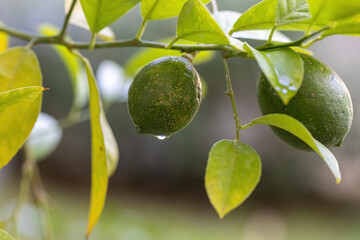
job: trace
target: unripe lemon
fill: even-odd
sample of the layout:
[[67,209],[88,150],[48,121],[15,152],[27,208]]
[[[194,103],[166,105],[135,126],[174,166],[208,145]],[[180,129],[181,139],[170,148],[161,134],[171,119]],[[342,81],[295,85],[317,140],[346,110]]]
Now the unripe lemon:
[[[260,107],[263,114],[280,113],[286,114],[302,122],[315,138],[327,147],[340,146],[349,130],[353,119],[353,108],[351,98],[349,92],[341,78],[330,68],[318,60],[305,54],[301,54],[304,64],[304,76],[302,85],[298,91],[297,95],[291,100],[288,105],[284,105],[262,72],[259,78],[257,85],[257,96]],[[287,143],[301,150],[311,151],[311,148],[301,140],[293,135],[281,129],[275,127],[271,127],[274,133]]]
[[189,124],[199,109],[202,91],[199,75],[193,65],[184,57],[167,56],[154,60],[143,68],[136,76],[129,89],[128,96],[128,110],[131,118],[136,127],[138,134],[151,134],[157,136],[170,136],[179,131]]

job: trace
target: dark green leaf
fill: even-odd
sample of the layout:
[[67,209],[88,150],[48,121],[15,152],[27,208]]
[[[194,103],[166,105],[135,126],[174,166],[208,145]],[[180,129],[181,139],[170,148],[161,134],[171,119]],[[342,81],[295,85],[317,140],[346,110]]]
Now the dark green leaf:
[[260,158],[256,151],[246,144],[237,141],[229,140],[221,140],[213,145],[210,151],[206,170],[205,181],[205,185],[208,196],[212,204],[221,218],[245,201],[255,188],[260,179],[261,171],[261,163]]
[[141,0],[84,0],[80,0],[81,4],[87,20],[88,24],[90,28],[93,33],[97,33],[98,32],[105,27],[111,24],[115,21],[122,16],[137,4]]
[[303,80],[304,70],[302,58],[293,50],[289,48],[282,49],[273,51],[258,51],[247,44],[245,45],[254,56],[259,66],[266,77],[285,105],[287,105],[291,99],[295,96],[298,90],[301,86]]
[[[0,169],[7,164],[23,144],[29,135],[35,123],[41,108],[42,94],[35,93],[39,95],[31,101],[21,101],[13,104],[0,112]],[[35,86],[42,87],[42,77],[40,67],[36,55],[32,50],[26,48],[18,47],[9,49],[1,54],[0,55],[0,92],[4,92],[15,89]]]
[[223,44],[225,45],[230,43],[228,35],[224,32],[213,18],[210,13],[200,0],[188,0],[184,5],[180,13],[177,26],[177,39],[185,39],[201,43],[216,44]]
[[[141,3],[141,11],[142,15],[145,20],[156,20],[169,18],[178,16],[184,4],[187,0],[142,0]],[[206,3],[210,1],[211,0],[200,0],[204,3]]]
[[276,24],[280,26],[280,25],[284,25],[303,20],[311,18],[311,16],[308,5],[307,0],[278,0],[276,10]]
[[257,124],[265,124],[277,127],[287,131],[299,138],[307,144],[316,152],[321,156],[332,172],[336,179],[338,184],[341,180],[341,175],[337,161],[333,154],[322,144],[314,138],[312,137],[311,133],[307,130],[305,126],[297,120],[287,115],[283,114],[271,114],[252,120],[249,125],[250,126]]

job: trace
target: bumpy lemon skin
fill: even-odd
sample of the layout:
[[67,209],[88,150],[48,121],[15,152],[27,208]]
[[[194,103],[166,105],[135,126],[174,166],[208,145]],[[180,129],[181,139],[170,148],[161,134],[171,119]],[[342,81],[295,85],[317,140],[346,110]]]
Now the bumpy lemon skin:
[[128,96],[128,110],[131,118],[136,128],[138,134],[149,134],[157,136],[170,136],[187,126],[195,116],[199,108],[201,99],[202,91],[200,78],[195,68],[186,58],[174,56],[168,56],[154,60],[143,68],[136,76],[129,89]]
[[[330,68],[318,60],[308,55],[301,54],[304,64],[304,77],[303,82],[296,96],[291,100],[286,107],[283,103],[267,80],[263,73],[259,77],[257,85],[257,95],[259,105],[263,114],[280,113],[286,114],[293,117],[303,123],[315,138],[327,147],[341,146],[344,138],[350,129],[353,117],[353,107],[349,91],[339,76]],[[313,151],[310,147],[300,139],[289,133],[279,128],[271,127],[274,133],[283,140],[298,149],[305,151]]]

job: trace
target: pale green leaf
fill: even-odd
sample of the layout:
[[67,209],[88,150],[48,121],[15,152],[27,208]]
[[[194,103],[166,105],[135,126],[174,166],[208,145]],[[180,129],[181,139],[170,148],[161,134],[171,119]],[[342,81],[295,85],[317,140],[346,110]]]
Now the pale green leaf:
[[[229,11],[225,10],[227,11],[218,11],[214,16],[214,17],[221,27],[225,33],[229,32],[232,28],[234,24],[241,15],[241,13],[233,11]],[[270,31],[271,30],[247,30],[245,31],[234,32],[231,37],[245,39],[262,40],[267,41],[269,37]],[[279,31],[275,31],[272,38],[272,42],[289,42],[292,40],[280,32]]]
[[[169,18],[178,16],[184,4],[187,0],[142,0],[141,3],[141,11],[142,15],[145,20],[156,20]],[[200,0],[204,3],[206,3],[210,1],[211,0]]]
[[[74,8],[70,18],[69,21],[70,24],[74,25],[86,30],[90,31],[90,29],[88,24],[80,2],[81,1],[77,1]],[[115,39],[115,35],[111,28],[109,27],[105,27],[98,32],[97,36],[103,40],[106,41],[114,41]],[[65,12],[66,14],[69,10],[72,4],[72,0],[66,0],[64,1],[65,5]]]
[[[82,73],[83,69],[78,58],[71,54],[67,48],[63,46],[57,45],[51,45],[56,52],[62,61],[66,68],[71,80],[73,91],[73,97],[74,95],[72,110],[80,109],[84,107],[88,102],[88,93],[87,80],[82,77]],[[59,33],[59,29],[53,25],[47,24],[42,24],[39,28],[40,33],[46,36],[54,36]]]
[[322,32],[321,36],[324,37],[331,35],[337,34],[346,35],[360,36],[360,14],[358,14],[354,16],[353,17],[339,20],[334,23],[331,28]]
[[297,120],[287,115],[283,114],[270,114],[265,116],[252,120],[249,125],[250,126],[258,124],[265,124],[280,128],[294,135],[299,138],[307,144],[316,152],[321,156],[332,172],[336,179],[338,184],[341,180],[341,175],[338,163],[336,159],[332,153],[322,144],[314,138],[312,137],[311,133],[307,130],[305,126]]
[[285,105],[287,105],[291,99],[295,96],[298,90],[301,86],[303,80],[304,70],[302,58],[293,49],[287,48],[271,51],[259,51],[246,44],[246,48],[253,54],[260,68],[274,89]]
[[2,92],[0,92],[0,112],[1,112],[12,106],[22,102],[26,102],[35,100],[45,89],[43,87],[37,86],[30,86],[32,87],[27,87],[19,88]]
[[34,127],[32,130],[30,135],[25,144],[26,150],[30,157],[36,161],[40,161],[46,159],[49,155],[55,151],[59,144],[62,137],[62,129],[57,120],[51,116],[45,113],[41,112],[38,117]]
[[253,191],[260,179],[261,173],[261,163],[260,158],[256,151],[246,144],[237,141],[229,140],[221,140],[213,145],[209,153],[209,154],[205,177],[205,187],[210,201],[221,218],[244,202]]
[[7,233],[1,229],[0,230],[0,240],[16,240],[14,238]]
[[[138,71],[138,70],[152,61],[158,58],[165,56],[180,56],[184,54],[179,51],[153,48],[145,48],[138,51],[127,60],[124,67],[125,71],[130,75],[135,75]],[[211,61],[214,57],[215,53],[212,51],[200,51],[196,56],[193,62],[194,65],[202,64]],[[186,40],[178,40],[176,44],[195,44],[194,42]],[[160,42],[168,43],[173,39],[168,38],[159,40],[157,41]]]
[[278,0],[276,10],[276,23],[278,26],[292,23],[311,18],[311,16],[308,5],[307,0]]
[[201,1],[197,0],[188,0],[184,5],[180,13],[177,26],[177,39],[185,39],[201,43],[216,44],[229,44],[229,37],[221,28],[213,18],[208,10]]
[[312,21],[316,23],[320,23],[327,24],[335,20],[344,18],[348,18],[360,12],[360,0],[308,0],[310,11],[312,15]]
[[[32,101],[22,101],[14,104],[1,112],[0,113],[0,168],[6,165],[22,146],[29,135],[35,123],[41,108],[42,94],[40,94]],[[20,88],[35,86],[42,86],[42,76],[37,58],[33,51],[26,48],[19,47],[9,49],[1,54],[0,55],[0,92],[3,92]]]
[[91,136],[92,173],[91,176],[91,196],[88,222],[88,226],[86,234],[88,236],[97,222],[104,207],[108,183],[108,178],[114,171],[118,161],[118,151],[116,142],[111,129],[106,119],[97,87],[95,78],[89,61],[78,53],[76,53],[84,64],[87,72],[88,80],[89,84],[90,100],[89,104],[90,112]]
[[[0,32],[0,53],[4,52],[7,49],[8,45],[8,35],[5,33],[4,32]],[[0,21],[0,26],[3,25]]]
[[[272,29],[276,23],[276,18],[277,0],[264,0],[259,3],[248,9],[235,23],[230,33],[231,34],[238,31],[251,30]],[[294,22],[287,25],[280,26],[277,28],[281,30],[300,31],[305,31],[309,29],[310,19],[305,19],[298,22]],[[311,30],[317,30],[324,26],[324,25],[316,23],[317,24],[312,24]]]
[[97,33],[98,32],[105,27],[111,24],[122,16],[126,13],[137,4],[141,0],[115,0],[117,1],[111,0],[80,0],[81,4],[87,20],[88,24],[90,28],[93,33]]

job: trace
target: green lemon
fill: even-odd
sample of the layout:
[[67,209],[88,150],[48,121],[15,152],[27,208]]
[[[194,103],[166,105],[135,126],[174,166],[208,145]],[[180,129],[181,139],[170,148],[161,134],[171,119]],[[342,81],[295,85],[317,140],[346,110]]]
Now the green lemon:
[[129,89],[128,96],[128,110],[131,118],[136,127],[138,134],[152,134],[160,139],[168,137],[182,129],[190,123],[199,109],[202,92],[200,79],[196,70],[190,62],[186,58],[174,56],[167,56],[155,60],[148,64],[137,74]]
[[[282,113],[293,117],[301,122],[310,131],[314,138],[327,147],[340,146],[349,130],[353,119],[353,108],[350,94],[344,83],[338,75],[330,68],[318,60],[305,54],[301,54],[304,64],[304,77],[302,85],[298,91],[297,95],[290,101],[288,105],[284,105],[264,75],[260,75],[257,85],[257,94],[258,100],[261,110],[264,115],[274,113]],[[279,128],[272,127],[273,132],[283,140],[293,146],[301,150],[307,151],[311,151],[311,148],[301,140],[293,135]]]

